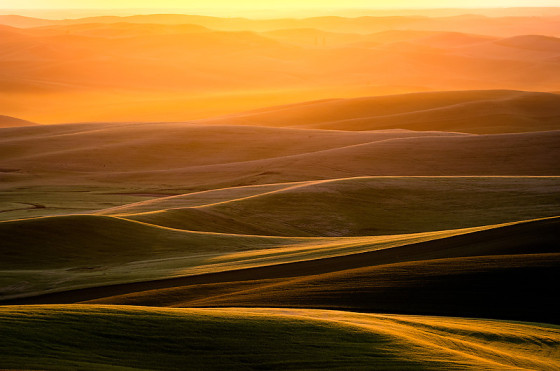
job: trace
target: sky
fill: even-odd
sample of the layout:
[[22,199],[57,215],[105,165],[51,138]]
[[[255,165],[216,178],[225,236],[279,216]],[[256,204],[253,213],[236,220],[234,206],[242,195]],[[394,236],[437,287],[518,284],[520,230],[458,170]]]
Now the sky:
[[0,0],[0,9],[123,9],[127,8],[164,9],[184,9],[195,8],[218,9],[222,8],[243,9],[257,8],[262,9],[275,9],[298,8],[304,9],[315,8],[446,8],[505,7],[519,7],[560,6],[560,0],[425,0],[297,0],[207,0],[203,1],[167,0],[79,0]]

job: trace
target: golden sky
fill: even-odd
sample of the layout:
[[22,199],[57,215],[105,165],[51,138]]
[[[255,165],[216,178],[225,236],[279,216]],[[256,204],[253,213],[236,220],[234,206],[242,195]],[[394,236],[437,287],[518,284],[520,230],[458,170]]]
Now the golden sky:
[[462,8],[467,7],[471,8],[480,7],[515,7],[528,6],[532,7],[545,6],[559,6],[559,0],[428,0],[301,0],[207,0],[203,1],[165,0],[82,0],[78,1],[74,0],[0,0],[0,9],[48,9],[52,8],[63,9],[76,9],[80,8],[99,9],[147,8],[152,9],[227,8],[249,9],[253,8],[264,9],[307,8],[450,8],[457,7]]

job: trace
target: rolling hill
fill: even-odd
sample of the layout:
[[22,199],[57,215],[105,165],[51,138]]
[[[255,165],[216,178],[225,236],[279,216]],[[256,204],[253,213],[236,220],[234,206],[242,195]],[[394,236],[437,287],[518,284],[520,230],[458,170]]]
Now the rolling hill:
[[2,115],[0,115],[0,128],[14,127],[27,126],[37,125],[38,124],[29,121],[13,117]]
[[[416,234],[372,237],[305,239],[197,233],[157,228],[153,226],[105,218],[85,217],[62,217],[0,223],[6,243],[2,250],[3,260],[3,300],[12,299],[11,303],[70,303],[138,292],[141,299],[153,306],[160,294],[140,291],[195,285],[234,282],[234,287],[241,281],[267,280],[291,277],[293,281],[305,276],[344,273],[345,269],[372,268],[383,265],[427,260],[489,256],[503,257],[526,254],[557,254],[558,219],[554,218],[492,226]],[[83,246],[91,251],[87,262],[79,256],[72,246]],[[37,249],[42,259],[30,261],[24,258]],[[77,233],[73,236],[65,236],[60,231],[71,228]],[[171,295],[174,301],[185,302],[184,297]],[[129,240],[131,228],[136,228],[134,240]],[[37,236],[37,225],[43,225],[44,232]],[[94,222],[96,233],[84,232],[92,229]],[[16,251],[17,246],[26,246],[25,250]],[[439,274],[437,270],[429,270],[430,274]],[[115,256],[116,245],[121,251]],[[148,255],[142,260],[141,251]],[[338,305],[335,298],[331,306]]]
[[[0,342],[0,351],[6,355],[0,362],[2,368],[38,368],[45,369],[78,368],[99,369],[103,368],[152,369],[183,368],[186,362],[191,367],[210,369],[235,368],[298,369],[316,367],[335,369],[351,368],[356,369],[377,368],[403,370],[424,368],[467,369],[500,369],[518,367],[528,368],[557,367],[557,348],[553,345],[559,341],[558,327],[528,323],[518,323],[499,321],[411,316],[354,314],[332,311],[265,309],[228,309],[222,310],[202,309],[165,309],[75,305],[60,306],[3,307],[0,311],[0,327],[4,334],[10,334],[11,342]],[[29,345],[30,341],[46,343],[56,339],[66,339],[60,346],[47,349]]]
[[556,253],[444,259],[389,264],[289,279],[275,279],[190,285],[156,290],[139,291],[134,293],[88,301],[92,304],[106,304],[178,307],[258,307],[319,308],[345,310],[355,312],[396,313],[522,320],[559,324],[547,283],[559,279],[560,255]]
[[558,119],[560,115],[560,96],[552,93],[538,93],[514,91],[459,91],[455,92],[438,92],[420,93],[391,96],[332,100],[312,102],[277,107],[201,121],[208,124],[224,124],[298,127],[343,130],[360,130],[401,129],[464,132],[477,134],[524,132],[558,129]]
[[[365,253],[297,263],[286,266],[270,266],[251,271],[240,272],[236,280],[233,272],[219,280],[208,275],[206,283],[202,280],[171,281],[158,283],[132,286],[127,289],[132,293],[126,294],[126,287],[93,290],[38,299],[34,302],[64,302],[73,297],[77,301],[102,296],[87,302],[97,304],[188,307],[270,307],[339,309],[362,312],[384,312],[513,319],[559,323],[547,283],[557,281],[560,261],[557,244],[558,237],[558,219],[554,218],[486,230]],[[277,278],[282,271],[289,272],[288,276]]]
[[139,24],[122,22],[110,24],[104,23],[85,23],[61,26],[49,26],[37,27],[26,29],[26,33],[42,36],[51,35],[76,35],[92,37],[113,38],[133,38],[143,36],[149,37],[155,35],[167,35],[188,34],[202,32],[209,32],[213,31],[205,27],[191,24],[166,25],[162,24]]
[[[558,149],[558,132],[550,132],[515,134],[468,136],[411,138],[376,142],[284,157],[233,163],[189,167],[172,169],[168,168],[155,171],[142,171],[122,173],[79,174],[82,179],[117,182],[137,182],[147,184],[161,182],[165,184],[179,184],[195,186],[199,189],[221,188],[254,184],[264,184],[310,180],[341,178],[360,176],[471,176],[475,175],[486,176],[496,175],[501,176],[523,175],[540,176],[560,175],[556,160]],[[68,174],[69,178],[78,175]]]
[[294,128],[272,128],[248,126],[218,126],[182,123],[151,123],[133,124],[92,123],[88,124],[56,125],[2,129],[0,168],[10,170],[3,174],[9,187],[16,185],[55,185],[150,184],[160,186],[180,186],[184,189],[201,190],[249,185],[366,176],[543,176],[560,175],[556,160],[559,149],[558,131],[507,134],[477,135],[443,132],[394,130],[361,132],[313,130]]
[[4,130],[5,135],[1,139],[2,163],[9,167],[26,163],[25,167],[36,166],[44,169],[64,167],[66,171],[84,171],[117,172],[145,170],[156,170],[243,162],[296,155],[391,139],[421,136],[457,136],[452,133],[419,133],[407,131],[382,131],[363,134],[350,132],[346,133],[312,130],[284,129],[250,127],[211,127],[186,123],[100,123],[92,124],[54,125],[31,128]]
[[[120,207],[101,212],[141,222],[179,229],[229,233],[292,236],[358,236],[400,234],[462,228],[552,216],[556,215],[560,206],[560,178],[487,177],[419,177],[365,177],[301,183],[290,186],[284,185],[235,188],[203,193],[209,197],[214,193],[225,194],[231,192],[229,199],[209,199],[206,204],[196,204],[197,194],[171,197]],[[240,193],[257,191],[261,193]]]
[[76,288],[202,274],[323,258],[363,252],[420,242],[482,230],[489,227],[393,236],[344,238],[289,238],[195,232],[171,229],[113,217],[84,215],[76,215],[9,221],[0,223],[0,233],[4,241],[0,253],[2,257],[2,286],[1,293],[4,298],[31,295],[52,291],[62,291]]
[[[212,117],[216,115],[281,103],[336,97],[377,96],[400,92],[456,90],[509,89],[533,91],[556,91],[560,85],[556,72],[558,65],[557,41],[552,32],[540,33],[527,23],[543,26],[549,23],[544,19],[508,19],[504,22],[522,23],[517,32],[497,37],[491,33],[453,29],[457,22],[474,22],[467,20],[414,17],[407,24],[406,17],[368,18],[321,17],[304,20],[251,20],[162,15],[130,17],[102,17],[58,22],[31,28],[2,27],[0,42],[0,86],[8,93],[0,106],[3,114],[49,123],[85,121],[147,121],[180,121]],[[496,114],[487,118],[487,123],[496,121],[502,127],[504,119],[514,120],[507,103]],[[518,118],[517,126],[522,127],[543,120],[530,115]],[[266,26],[250,27],[256,22],[270,23]],[[227,26],[236,23],[247,26]]]
[[320,30],[347,33],[371,33],[392,30],[410,29],[414,30],[435,31],[447,30],[457,32],[467,32],[507,37],[522,34],[558,35],[555,16],[519,16],[513,17],[495,16],[489,17],[472,15],[433,17],[412,15],[404,16],[364,16],[351,18],[336,16],[323,16],[297,19],[293,18],[273,19],[224,18],[207,16],[176,14],[154,14],[119,17],[115,16],[104,16],[80,18],[81,19],[50,20],[12,15],[5,15],[0,17],[0,24],[18,27],[36,27],[48,25],[65,25],[89,23],[105,23],[112,24],[116,23],[161,24],[194,24],[218,30],[231,31],[249,30],[258,32],[282,29],[315,28]]
[[523,35],[509,38],[498,41],[496,43],[510,47],[521,49],[526,49],[540,51],[549,52],[553,53],[557,55],[560,54],[560,39],[556,37],[545,36],[541,35]]

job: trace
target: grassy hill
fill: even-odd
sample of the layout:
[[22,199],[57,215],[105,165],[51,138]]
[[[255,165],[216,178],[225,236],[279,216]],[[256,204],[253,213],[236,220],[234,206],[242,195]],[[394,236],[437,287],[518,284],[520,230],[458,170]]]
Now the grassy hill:
[[464,232],[464,231],[438,232],[413,235],[349,239],[318,238],[312,239],[251,236],[182,231],[106,216],[76,215],[0,222],[0,234],[4,240],[0,249],[2,274],[1,293],[4,297],[18,296],[51,291],[63,291],[73,288],[174,277],[244,268],[339,255],[393,246],[413,241],[421,241]]
[[285,238],[183,231],[107,216],[78,215],[0,222],[0,234],[4,242],[0,250],[1,258],[1,291],[3,298],[127,282],[145,281],[248,268],[344,255],[393,247],[487,229],[492,227],[482,227],[463,230],[441,231],[407,235],[346,238]]
[[[105,211],[132,220],[179,229],[229,233],[292,236],[357,236],[398,234],[462,228],[556,215],[559,205],[560,178],[542,177],[362,177],[279,185],[232,188],[159,199]],[[198,204],[198,200],[204,196],[208,197],[205,204]],[[226,198],[211,198],[216,195],[231,194]]]
[[359,132],[237,126],[209,126],[174,123],[114,124],[93,124],[57,125],[1,129],[4,135],[0,141],[0,169],[7,169],[3,187],[59,185],[136,185],[156,185],[161,188],[172,186],[200,190],[249,185],[376,175],[390,176],[399,175],[439,176],[460,175],[559,175],[560,171],[554,159],[559,156],[558,138],[560,131],[486,135],[475,135],[440,132],[424,132],[395,130]]
[[450,133],[421,133],[401,131],[372,132],[364,135],[360,133],[256,127],[210,127],[185,123],[100,123],[94,124],[51,125],[28,128],[13,128],[2,130],[6,134],[0,139],[2,162],[6,166],[25,166],[26,170],[39,168],[56,170],[90,172],[125,172],[157,170],[242,162],[302,154],[391,139],[424,136],[457,136]]
[[[213,283],[264,280],[289,277],[293,278],[389,264],[436,259],[483,256],[557,253],[558,218],[467,229],[392,236],[341,238],[289,238],[209,234],[168,230],[146,225],[123,221],[124,226],[139,228],[138,240],[129,240],[129,230],[112,231],[111,238],[102,238],[82,232],[76,222],[72,229],[78,232],[71,241],[55,228],[65,218],[47,218],[52,233],[39,239],[23,235],[20,223],[0,223],[7,227],[7,244],[3,251],[3,290],[4,298],[38,295],[45,293],[44,297],[15,300],[19,303],[73,302],[155,289]],[[75,257],[75,246],[87,247],[93,246],[86,264],[81,257]],[[42,249],[43,260],[31,260],[25,258],[32,249]],[[128,255],[128,251],[141,253],[143,249],[151,253],[150,260],[142,260],[142,255]],[[14,250],[19,246],[26,246],[26,250]],[[59,241],[67,241],[67,247]],[[91,221],[98,217],[88,217]]]
[[[197,309],[165,309],[75,305],[71,306],[48,306],[4,307],[0,309],[0,328],[4,335],[9,334],[9,342],[0,341],[1,368],[73,369],[77,368],[126,370],[137,369],[170,369],[174,368],[233,369],[307,369],[311,368],[412,370],[422,368],[463,369],[500,369],[517,367],[537,369],[558,367],[558,350],[554,344],[560,341],[560,330],[556,327],[529,323],[433,317],[359,314],[330,311],[263,309]],[[38,345],[49,343],[56,339],[59,346],[46,348]]]
[[51,298],[56,302],[64,302],[73,297],[76,301],[99,297],[90,303],[161,306],[214,307],[218,306],[327,308],[367,312],[390,312],[514,319],[559,323],[547,283],[557,281],[560,258],[557,244],[558,236],[558,219],[550,219],[492,229],[362,253],[260,268],[224,274],[179,281],[160,282],[160,286],[147,284],[128,288],[124,287],[95,292],[85,292]]
[[542,254],[517,255],[438,259],[381,265],[289,279],[275,279],[191,285],[157,290],[151,290],[89,301],[86,303],[176,307],[265,307],[338,309],[361,312],[421,314],[536,321],[550,323],[559,323],[548,283],[559,280],[560,254]]
[[369,143],[304,154],[244,162],[212,165],[184,168],[106,174],[102,177],[94,174],[78,174],[83,181],[95,179],[116,182],[138,182],[146,184],[154,184],[158,180],[167,184],[188,184],[199,189],[220,188],[248,185],[363,176],[447,176],[498,175],[502,176],[523,175],[537,175],[544,176],[560,174],[555,158],[559,150],[558,141],[559,131],[538,133],[443,137],[410,138]]
[[559,129],[558,122],[560,115],[560,95],[552,93],[539,93],[515,91],[467,91],[418,93],[377,97],[328,100],[276,107],[214,119],[204,120],[205,123],[220,124],[303,127],[336,130],[373,130],[398,128],[402,129],[463,132],[480,134],[542,131]]

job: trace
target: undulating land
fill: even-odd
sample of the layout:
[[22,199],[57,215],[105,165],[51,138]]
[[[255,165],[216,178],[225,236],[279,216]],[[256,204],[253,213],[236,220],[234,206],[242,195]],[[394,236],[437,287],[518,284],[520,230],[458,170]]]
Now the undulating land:
[[447,15],[442,9],[439,16],[320,17],[291,19],[252,19],[173,15],[113,16],[58,20],[5,15],[0,20],[0,369],[72,369],[207,369],[560,370],[560,322],[556,302],[560,272],[560,52],[559,15],[506,16],[506,10],[479,10],[486,15]]

